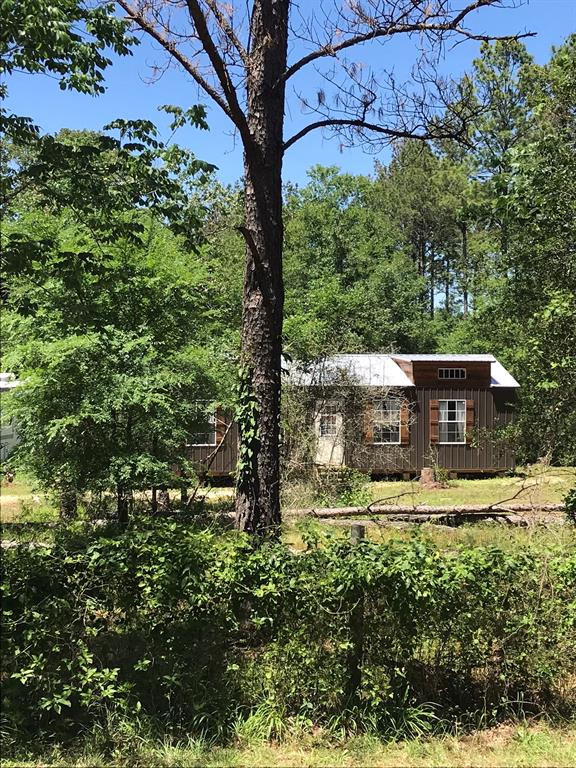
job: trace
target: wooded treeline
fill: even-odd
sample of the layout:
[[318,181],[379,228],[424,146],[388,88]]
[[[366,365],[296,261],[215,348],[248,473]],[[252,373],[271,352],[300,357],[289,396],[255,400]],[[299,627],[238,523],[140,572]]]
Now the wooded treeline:
[[[164,144],[147,121],[118,121],[102,133],[63,131],[57,137],[39,136],[25,122],[13,123],[3,147],[5,172],[3,244],[5,282],[2,290],[4,369],[13,371],[26,383],[4,408],[19,422],[22,440],[16,459],[46,485],[70,494],[115,489],[119,514],[125,515],[127,500],[134,489],[173,487],[182,481],[175,467],[188,471],[184,445],[198,418],[197,402],[234,402],[233,382],[239,358],[245,242],[239,232],[244,202],[242,188],[220,186],[209,166],[174,144]],[[284,186],[285,353],[303,360],[337,352],[413,352],[494,353],[522,384],[515,438],[520,462],[546,456],[556,463],[576,463],[576,36],[571,36],[542,67],[534,63],[520,40],[487,42],[459,90],[477,115],[464,142],[397,140],[389,160],[377,160],[373,176],[356,176],[321,166],[311,168],[306,186]],[[175,128],[187,121],[205,128],[203,111],[172,109]]]

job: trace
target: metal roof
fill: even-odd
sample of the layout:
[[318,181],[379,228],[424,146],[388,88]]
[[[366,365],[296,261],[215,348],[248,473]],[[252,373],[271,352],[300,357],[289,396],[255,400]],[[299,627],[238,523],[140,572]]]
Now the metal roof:
[[291,383],[304,386],[316,385],[321,386],[350,383],[363,386],[402,387],[411,387],[415,384],[400,367],[395,359],[410,361],[434,361],[453,363],[463,363],[475,361],[491,363],[491,388],[516,388],[520,386],[514,378],[491,354],[465,354],[461,355],[447,354],[339,354],[305,366],[297,363],[288,364],[287,369]]
[[491,362],[495,360],[494,356],[490,354],[439,354],[394,354],[393,357],[412,361],[419,361],[438,360],[450,362],[465,362],[476,361]]
[[288,369],[291,383],[305,386],[314,385],[321,386],[350,383],[365,386],[401,387],[409,387],[414,386],[412,382],[390,355],[380,354],[341,354],[324,359],[305,367],[295,364],[290,365]]
[[517,388],[521,386],[514,377],[494,358],[491,364],[491,387]]
[[19,385],[20,383],[15,377],[13,373],[7,372],[0,372],[0,390],[10,389],[15,387]]

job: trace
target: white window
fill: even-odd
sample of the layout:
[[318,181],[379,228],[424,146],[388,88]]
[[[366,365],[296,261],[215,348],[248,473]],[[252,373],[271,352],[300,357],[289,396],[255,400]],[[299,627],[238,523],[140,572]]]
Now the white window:
[[466,379],[466,369],[462,368],[438,368],[438,378],[448,380],[461,380]]
[[464,444],[466,441],[466,400],[439,400],[439,443],[458,444]]
[[198,414],[193,424],[190,440],[190,446],[216,446],[217,442],[216,427],[216,414],[214,410],[199,410]]
[[401,432],[401,399],[390,397],[378,399],[374,401],[373,440],[373,444],[399,444]]
[[339,413],[337,404],[333,403],[324,403],[322,406],[318,416],[318,433],[320,437],[336,436],[338,431],[338,419]]

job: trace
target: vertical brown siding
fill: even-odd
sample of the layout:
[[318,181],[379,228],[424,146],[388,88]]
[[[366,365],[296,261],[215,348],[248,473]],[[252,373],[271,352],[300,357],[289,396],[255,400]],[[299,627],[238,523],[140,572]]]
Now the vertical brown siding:
[[188,459],[197,466],[199,472],[205,471],[209,461],[210,463],[208,474],[212,476],[230,476],[236,469],[238,446],[238,426],[233,420],[231,414],[218,409],[216,417],[216,446],[189,446],[188,451]]
[[[401,445],[373,445],[372,440],[372,423],[367,414],[359,414],[353,423],[346,423],[345,464],[368,473],[385,474],[418,473],[422,467],[437,463],[448,470],[464,473],[503,471],[514,467],[514,454],[510,447],[491,438],[490,433],[513,422],[515,390],[479,388],[457,388],[417,387],[405,390],[406,402],[402,411]],[[438,420],[438,403],[439,399],[467,399],[467,433],[470,428],[471,440],[465,445],[445,445],[433,442],[434,426],[430,417],[431,409],[436,412],[435,427],[437,440]],[[215,476],[229,476],[235,472],[237,457],[238,429],[230,414],[219,412],[217,416],[217,442],[222,444],[212,459],[208,474]],[[216,447],[212,446],[190,446],[188,456],[200,468],[205,467]]]
[[439,400],[435,399],[431,399],[428,406],[429,420],[429,442],[436,445],[439,441]]
[[514,455],[509,446],[501,445],[495,438],[494,429],[505,426],[511,423],[513,416],[514,390],[495,390],[484,388],[462,388],[455,392],[453,388],[417,388],[417,398],[420,412],[424,414],[430,413],[431,405],[442,399],[467,399],[467,432],[471,425],[471,438],[467,444],[458,445],[432,444],[429,419],[420,419],[416,427],[416,454],[417,469],[429,465],[431,459],[435,458],[439,465],[449,470],[465,472],[491,472],[514,468]]
[[[514,468],[514,455],[509,445],[496,441],[494,430],[509,425],[513,418],[515,394],[513,390],[495,390],[484,388],[442,388],[418,387],[406,391],[410,412],[409,441],[407,445],[375,445],[366,439],[370,435],[364,420],[356,436],[350,433],[353,428],[348,424],[345,458],[346,464],[368,473],[379,474],[399,474],[403,472],[417,473],[425,466],[436,464],[450,471],[466,473],[496,472]],[[466,418],[467,444],[449,445],[438,443],[438,402],[442,399],[463,399],[467,401]],[[353,445],[357,440],[364,443],[362,450],[355,449]]]

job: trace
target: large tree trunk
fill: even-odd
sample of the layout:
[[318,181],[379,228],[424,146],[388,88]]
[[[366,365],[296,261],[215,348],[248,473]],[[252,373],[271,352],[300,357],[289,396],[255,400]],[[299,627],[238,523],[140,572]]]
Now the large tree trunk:
[[431,245],[430,249],[429,264],[429,305],[430,317],[434,319],[435,311],[435,254],[434,249]]
[[282,252],[283,236],[281,175],[283,151],[284,88],[281,76],[286,67],[289,0],[262,0],[255,4],[251,21],[251,63],[247,85],[248,103],[247,116],[252,142],[245,146],[244,158],[245,180],[245,224],[246,254],[242,330],[242,358],[245,395],[253,399],[254,408],[245,410],[255,416],[255,427],[241,415],[239,421],[241,447],[236,500],[237,528],[261,535],[277,535],[280,521],[279,415],[280,411],[281,342],[284,292],[282,274]]
[[447,252],[445,255],[445,270],[444,283],[445,295],[444,300],[445,308],[445,312],[448,316],[450,310],[450,258]]
[[462,276],[463,274],[462,287],[463,314],[465,318],[469,311],[469,292],[468,294],[469,278],[468,251],[468,236],[467,225],[464,221],[461,225],[462,243]]

